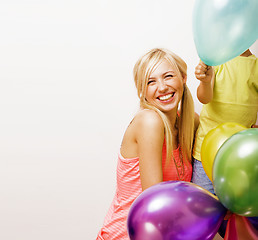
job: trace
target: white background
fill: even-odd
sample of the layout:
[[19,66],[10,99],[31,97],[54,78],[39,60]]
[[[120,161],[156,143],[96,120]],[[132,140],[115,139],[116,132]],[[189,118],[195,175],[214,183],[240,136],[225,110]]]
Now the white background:
[[[0,4],[0,158],[0,240],[86,240],[95,239],[115,192],[115,175],[117,156],[124,131],[138,107],[138,101],[131,71],[138,57],[153,47],[165,47],[175,52],[188,63],[188,84],[193,95],[197,113],[202,107],[196,99],[196,89],[198,82],[194,78],[194,67],[199,61],[193,40],[192,27],[192,16],[193,0],[66,0],[2,0]],[[257,41],[253,48],[257,56]]]

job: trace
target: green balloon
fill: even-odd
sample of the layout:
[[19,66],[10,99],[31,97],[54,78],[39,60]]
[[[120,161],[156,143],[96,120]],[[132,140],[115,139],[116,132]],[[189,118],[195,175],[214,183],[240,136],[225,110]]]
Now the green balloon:
[[237,133],[233,135],[227,140],[223,144],[218,151],[215,157],[213,167],[213,183],[216,194],[223,205],[232,212],[242,216],[253,217],[258,215],[258,129],[252,128]]

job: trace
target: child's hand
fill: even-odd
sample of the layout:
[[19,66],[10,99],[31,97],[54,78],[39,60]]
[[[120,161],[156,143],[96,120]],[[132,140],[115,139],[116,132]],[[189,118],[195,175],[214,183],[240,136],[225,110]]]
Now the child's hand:
[[201,61],[200,62],[196,67],[195,70],[195,75],[197,79],[205,83],[210,83],[212,79],[214,72],[213,68],[212,67],[207,65]]

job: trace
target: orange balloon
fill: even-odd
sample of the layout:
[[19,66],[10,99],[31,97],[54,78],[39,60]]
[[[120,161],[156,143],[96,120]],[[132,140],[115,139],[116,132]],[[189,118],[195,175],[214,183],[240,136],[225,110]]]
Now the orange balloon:
[[247,129],[246,127],[240,124],[232,122],[227,122],[219,125],[215,128],[208,132],[208,133],[204,138],[201,148],[201,159],[203,167],[207,175],[212,182],[212,173],[213,163],[218,150],[225,141],[234,134],[236,133]]

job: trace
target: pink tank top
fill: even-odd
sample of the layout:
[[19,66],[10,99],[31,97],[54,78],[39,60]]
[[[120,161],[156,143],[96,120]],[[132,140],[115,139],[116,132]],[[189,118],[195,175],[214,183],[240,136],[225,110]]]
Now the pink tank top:
[[[136,198],[141,194],[142,190],[140,178],[139,163],[139,157],[127,159],[123,158],[119,152],[118,158],[117,173],[117,186],[116,193],[104,221],[104,225],[98,233],[97,240],[130,240],[127,233],[126,222],[128,213],[131,205]],[[187,161],[185,161],[184,165],[180,167],[180,156],[181,152],[180,147],[173,151],[174,158],[176,163],[178,167],[178,173],[175,166],[174,160],[172,159],[167,167],[165,167],[166,159],[166,147],[164,143],[163,148],[162,164],[163,168],[163,181],[175,180],[179,180],[190,181],[192,176],[192,165]]]

